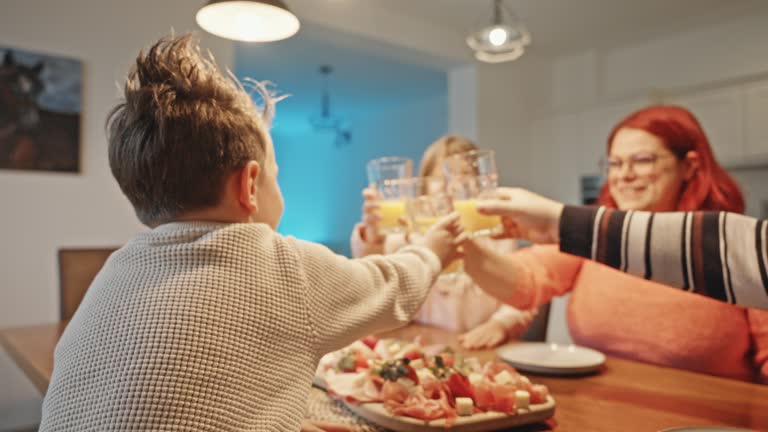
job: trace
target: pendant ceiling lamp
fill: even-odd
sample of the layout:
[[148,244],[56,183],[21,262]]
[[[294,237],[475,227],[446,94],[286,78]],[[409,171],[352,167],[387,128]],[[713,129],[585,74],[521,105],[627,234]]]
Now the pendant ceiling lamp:
[[525,52],[525,47],[530,44],[531,40],[530,34],[514,13],[510,11],[503,5],[502,0],[494,0],[493,9],[493,15],[491,24],[481,28],[468,36],[466,42],[474,51],[476,60],[488,63],[498,63],[516,60]]
[[267,42],[285,39],[292,36],[298,32],[300,25],[298,18],[288,8],[282,0],[211,0],[196,13],[196,21],[201,28],[214,35],[233,40],[249,42]]

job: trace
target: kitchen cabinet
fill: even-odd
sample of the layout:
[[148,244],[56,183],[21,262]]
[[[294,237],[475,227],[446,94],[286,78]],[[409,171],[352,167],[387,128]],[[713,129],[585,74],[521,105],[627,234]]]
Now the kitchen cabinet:
[[730,87],[688,94],[667,99],[667,103],[680,105],[690,110],[699,120],[709,140],[718,161],[725,166],[738,166],[743,164],[745,160],[744,101],[744,89],[739,86]]
[[663,98],[664,103],[681,105],[691,110],[699,120],[707,135],[719,162],[727,168],[768,167],[768,79],[752,79],[740,83],[701,90],[679,92],[671,91]]
[[760,163],[764,164],[768,164],[768,81],[749,85],[745,88],[745,108],[746,112],[744,124],[745,130],[744,155],[747,161],[751,161],[754,164]]

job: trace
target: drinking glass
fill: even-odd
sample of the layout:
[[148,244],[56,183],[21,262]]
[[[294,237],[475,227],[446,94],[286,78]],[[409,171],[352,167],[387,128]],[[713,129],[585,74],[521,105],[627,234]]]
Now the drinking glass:
[[401,180],[412,178],[413,166],[413,161],[407,158],[397,157],[385,157],[372,160],[367,164],[367,171],[370,187],[376,191],[378,195],[379,213],[380,217],[379,228],[382,235],[401,231],[403,228],[399,220],[406,215],[405,204],[405,197],[410,187]]
[[[447,192],[445,179],[440,177],[415,177],[404,181],[410,185],[405,192],[406,209],[412,231],[418,235],[422,235],[441,218],[451,213],[453,209],[451,198]],[[455,260],[444,268],[440,275],[440,279],[454,279],[462,270],[462,260]]]
[[453,207],[460,215],[461,222],[467,232],[473,237],[486,236],[502,232],[502,223],[500,217],[480,214],[477,210],[476,206],[479,201],[493,198],[498,184],[498,177],[493,150],[480,149],[454,155],[447,158],[444,163],[447,190],[453,201]]

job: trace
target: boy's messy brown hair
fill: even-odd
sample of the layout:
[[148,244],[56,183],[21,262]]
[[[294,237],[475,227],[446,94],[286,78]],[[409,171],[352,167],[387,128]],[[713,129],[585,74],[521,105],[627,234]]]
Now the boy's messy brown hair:
[[246,89],[231,73],[222,74],[209,54],[208,58],[201,56],[197,41],[190,33],[178,37],[168,36],[155,43],[146,53],[141,51],[128,75],[123,92],[123,99],[110,113],[107,120],[108,149],[110,168],[121,189],[131,202],[140,221],[149,226],[155,226],[172,220],[187,212],[217,205],[221,198],[226,177],[252,159],[263,165],[267,150],[268,126],[274,111],[274,101],[263,84],[248,79],[247,84],[261,96],[264,104],[263,112],[259,112]]

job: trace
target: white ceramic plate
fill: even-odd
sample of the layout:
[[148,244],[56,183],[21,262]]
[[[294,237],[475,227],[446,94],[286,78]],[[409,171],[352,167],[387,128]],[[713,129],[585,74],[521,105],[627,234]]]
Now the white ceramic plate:
[[742,429],[726,427],[710,426],[689,426],[685,427],[678,427],[665,429],[658,432],[754,432],[747,429]]
[[584,374],[598,370],[604,363],[606,359],[605,355],[598,351],[589,348],[573,345],[563,345],[548,343],[527,342],[529,343],[516,343],[500,347],[497,351],[497,355],[514,367],[523,371],[548,374]]

